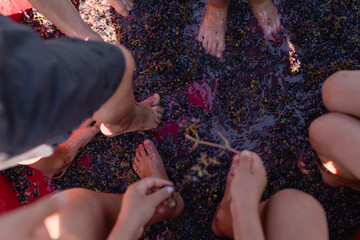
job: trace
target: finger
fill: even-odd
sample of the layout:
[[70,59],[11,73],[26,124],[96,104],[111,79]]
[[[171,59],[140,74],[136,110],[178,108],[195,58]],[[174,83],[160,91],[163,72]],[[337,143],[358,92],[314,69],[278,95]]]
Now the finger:
[[138,186],[139,190],[143,193],[145,193],[153,188],[159,188],[163,186],[164,185],[169,185],[173,186],[173,184],[169,181],[164,179],[156,178],[150,177],[152,178],[145,178],[141,180],[138,182]]
[[156,206],[157,206],[162,202],[170,197],[174,191],[174,188],[170,186],[171,187],[166,187],[158,190],[148,196],[149,198],[149,202],[150,202]]
[[25,208],[23,212],[22,221],[29,223],[25,225],[23,227],[28,231],[32,231],[40,224],[42,224],[44,219],[59,210],[63,207],[67,200],[67,196],[63,194],[56,194],[56,195],[49,197],[47,197],[33,204],[28,206],[28,208]]

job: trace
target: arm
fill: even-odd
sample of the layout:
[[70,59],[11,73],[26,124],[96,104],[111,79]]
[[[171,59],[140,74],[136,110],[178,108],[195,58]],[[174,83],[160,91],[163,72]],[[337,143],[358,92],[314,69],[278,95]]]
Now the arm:
[[69,0],[29,0],[29,2],[43,14],[47,18],[62,31],[67,35],[71,37],[82,39],[86,39],[96,41],[103,41],[99,34],[93,31],[83,20],[80,16],[78,12]]

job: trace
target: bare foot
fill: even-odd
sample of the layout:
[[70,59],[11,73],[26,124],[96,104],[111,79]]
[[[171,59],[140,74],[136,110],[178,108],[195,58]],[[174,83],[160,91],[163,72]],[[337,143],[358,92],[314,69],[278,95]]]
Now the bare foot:
[[99,125],[97,122],[94,126],[90,126],[93,121],[94,120],[90,118],[83,121],[79,128],[73,131],[70,137],[64,142],[59,144],[52,155],[48,157],[42,158],[36,162],[31,164],[24,164],[41,171],[46,176],[50,178],[61,178],[65,173],[80,149],[89,143],[99,131]]
[[229,2],[223,7],[218,7],[212,6],[208,1],[206,8],[205,15],[200,28],[198,39],[202,44],[205,50],[210,54],[219,58],[222,57],[223,53],[225,49],[225,35],[226,29],[227,13]]
[[320,170],[324,184],[328,185],[329,186],[344,186],[360,191],[360,182],[350,181],[334,174],[333,174],[326,169],[325,167],[321,167]]
[[[138,175],[142,179],[148,177],[156,177],[168,180],[168,177],[162,159],[154,145],[152,141],[145,139],[144,144],[140,144],[137,149],[133,164],[133,168]],[[176,194],[176,200],[177,204],[175,209],[168,208],[159,216],[154,216],[152,220],[150,221],[150,225],[164,218],[174,218],[180,215],[183,210],[184,206],[183,200],[179,194]]]
[[216,236],[225,236],[233,238],[232,213],[236,209],[246,208],[255,204],[255,207],[259,206],[260,211],[260,203],[261,197],[267,182],[266,172],[261,159],[256,153],[244,150],[240,155],[236,155],[233,159],[231,167],[227,177],[227,183],[223,199],[222,199],[212,221],[212,229]]
[[119,13],[123,16],[125,16],[125,17],[129,15],[129,11],[131,11],[133,7],[133,1],[131,0],[108,0],[109,4]]
[[262,28],[266,37],[273,40],[274,38],[274,34],[278,32],[281,28],[280,17],[279,15],[276,7],[272,0],[267,0],[263,1],[259,0],[249,0],[249,3],[256,18],[258,22]]
[[158,104],[160,101],[160,97],[158,94],[154,94],[145,100],[139,103],[135,103],[134,115],[134,119],[126,126],[120,124],[118,125],[105,124],[101,124],[100,128],[103,134],[107,136],[111,137],[128,132],[147,130],[153,129],[158,127],[163,116],[162,115],[163,109]]
[[232,223],[229,218],[231,218],[230,203],[231,203],[230,186],[235,174],[235,168],[234,161],[235,157],[234,156],[233,161],[231,167],[228,173],[227,178],[226,187],[224,195],[216,211],[212,221],[212,227],[211,225],[212,230],[216,236],[220,237],[225,236],[232,238],[233,238],[233,234]]

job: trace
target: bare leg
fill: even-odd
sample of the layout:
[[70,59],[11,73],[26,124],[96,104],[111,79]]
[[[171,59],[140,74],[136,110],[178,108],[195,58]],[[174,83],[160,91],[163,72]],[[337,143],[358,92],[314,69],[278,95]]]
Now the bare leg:
[[[136,155],[134,159],[133,167],[135,171],[141,179],[148,177],[155,177],[162,178],[168,180],[168,179],[162,159],[155,147],[153,143],[148,139],[143,142],[145,143],[139,145],[136,151]],[[167,207],[163,214],[159,214],[157,219],[155,216],[149,223],[150,225],[155,223],[165,218],[174,218],[181,214],[183,210],[184,206],[183,200],[178,193],[176,198],[177,202],[177,205],[175,209]]]
[[90,118],[85,120],[79,127],[78,129],[74,130],[69,138],[64,142],[59,144],[54,152],[51,156],[43,158],[34,163],[28,164],[25,162],[20,163],[26,165],[27,165],[44,173],[47,177],[52,178],[59,178],[63,176],[75,157],[78,153],[79,149],[83,147],[90,142],[99,131],[99,124],[95,124],[94,126],[91,126],[93,119]]
[[69,0],[54,0],[50,1],[44,0],[29,0],[30,3],[36,8],[48,19],[67,35],[71,37],[96,41],[103,41],[99,34],[93,31],[83,20],[76,9]]
[[328,78],[325,82],[322,89],[322,95],[325,106],[332,112],[321,117],[312,122],[309,129],[309,138],[311,143],[318,155],[321,161],[327,170],[322,170],[323,181],[328,184],[334,186],[339,185],[343,185],[360,190],[360,162],[358,158],[360,152],[357,147],[360,143],[360,75],[360,71],[339,71]]
[[281,26],[280,19],[277,9],[272,0],[249,0],[248,2],[251,7],[254,14],[258,22],[262,28],[267,38],[272,39],[273,39],[273,34],[278,32],[279,31]]
[[329,77],[325,82],[322,88],[322,95],[323,101],[327,109],[332,112],[337,112],[351,115],[355,117],[360,118],[360,70],[354,70],[352,71],[341,71],[337,72]]
[[208,0],[206,8],[205,15],[200,28],[198,39],[202,43],[205,50],[213,56],[221,57],[225,49],[225,37],[227,16],[227,12],[230,0]]
[[317,153],[321,161],[328,171],[322,170],[323,181],[329,185],[335,186],[340,185],[344,185],[355,189],[360,190],[360,164],[359,157],[360,151],[359,147],[360,141],[360,121],[357,119],[347,115],[338,113],[329,113],[313,121],[310,126],[309,131],[309,137],[311,144]]
[[135,101],[132,86],[133,75],[135,67],[135,62],[130,52],[124,46],[118,46],[125,56],[126,68],[123,78],[118,88],[112,96],[94,113],[93,118],[97,121],[103,123],[100,127],[101,131],[108,136],[113,136],[132,131],[149,130],[157,127],[162,117],[163,109],[158,104],[160,100],[160,95],[155,94],[144,101],[137,103]]
[[[258,215],[262,222],[262,228],[266,239],[275,239],[279,240],[284,239],[328,239],[327,223],[324,211],[319,203],[311,196],[297,190],[287,189],[279,192],[274,195],[268,200],[258,203],[258,212],[252,215]],[[227,184],[224,197],[218,208],[213,220],[212,229],[217,236],[223,236],[234,237],[233,222],[236,218],[241,219],[241,214],[243,219],[249,218],[248,209],[248,204],[242,208],[238,207],[238,212],[235,207],[230,207],[234,198],[234,191],[230,190],[231,186],[233,165],[228,175]],[[261,190],[261,183],[258,188],[252,187],[245,191],[242,187],[238,192],[238,202],[246,203],[246,198],[250,199],[260,194],[252,192]],[[257,177],[258,181],[262,181],[262,177]],[[234,239],[242,239],[236,237]],[[241,165],[241,158],[239,162]]]
[[294,189],[285,189],[277,193],[270,198],[262,212],[262,216],[266,238],[266,239],[283,240],[291,239],[296,240],[306,239],[313,240],[329,239],[328,233],[326,216],[322,207],[318,201],[310,195]]
[[122,194],[115,194],[101,193],[84,189],[75,188],[75,189],[66,190],[58,194],[66,195],[67,199],[65,206],[58,211],[55,215],[49,217],[45,222],[50,226],[52,222],[55,222],[59,229],[53,228],[52,232],[54,239],[80,239],[97,240],[106,239],[115,223],[121,207]]

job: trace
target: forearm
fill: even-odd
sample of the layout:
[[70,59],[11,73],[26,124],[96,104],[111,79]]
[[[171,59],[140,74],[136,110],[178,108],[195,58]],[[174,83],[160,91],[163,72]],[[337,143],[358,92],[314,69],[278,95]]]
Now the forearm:
[[71,37],[82,39],[87,39],[97,41],[103,41],[99,34],[95,32],[84,22],[75,8],[69,0],[29,0],[29,2],[43,14],[47,18],[62,31],[67,35]]
[[249,206],[245,207],[239,204],[234,206],[231,210],[233,223],[234,237],[235,240],[265,240],[264,232],[262,226],[260,218],[258,206],[254,205],[255,206]]
[[107,240],[134,240],[139,238],[141,233],[143,229],[143,227],[139,226],[135,223],[131,223],[131,219],[123,219],[120,215],[119,218],[108,237]]

